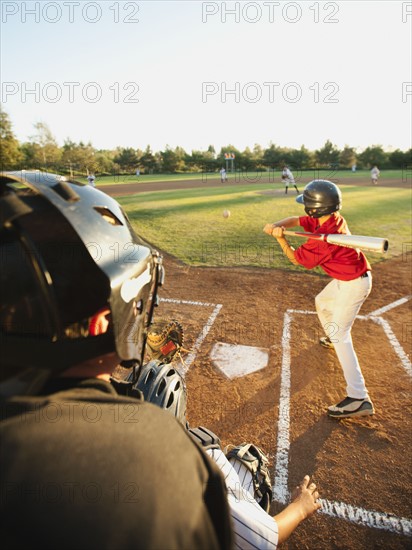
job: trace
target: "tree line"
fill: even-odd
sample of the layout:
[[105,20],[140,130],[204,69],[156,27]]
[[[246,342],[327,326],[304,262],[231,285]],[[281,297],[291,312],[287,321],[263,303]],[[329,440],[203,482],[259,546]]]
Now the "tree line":
[[[222,167],[235,168],[236,171],[253,172],[281,169],[283,165],[287,165],[292,169],[350,169],[354,164],[359,169],[369,169],[376,164],[381,169],[404,169],[412,165],[412,149],[403,152],[399,149],[389,152],[384,150],[381,145],[372,145],[359,152],[353,147],[346,145],[341,150],[329,140],[318,150],[310,151],[303,145],[298,149],[284,147],[271,143],[267,149],[256,143],[252,149],[247,147],[242,151],[231,144],[223,147],[217,152],[212,144],[205,150],[192,150],[189,154],[181,147],[172,148],[167,145],[163,151],[153,152],[149,144],[144,150],[131,147],[118,147],[114,150],[96,149],[91,143],[75,142],[68,138],[60,147],[47,124],[40,122],[34,124],[34,132],[27,142],[20,143],[13,133],[12,124],[8,114],[1,109],[0,114],[0,136],[1,140],[0,165],[2,170],[36,169],[77,176],[82,176],[91,173],[102,175],[125,174],[135,174],[138,169],[142,174],[165,173],[212,172],[218,171]],[[233,163],[224,156],[229,153],[235,156]]]

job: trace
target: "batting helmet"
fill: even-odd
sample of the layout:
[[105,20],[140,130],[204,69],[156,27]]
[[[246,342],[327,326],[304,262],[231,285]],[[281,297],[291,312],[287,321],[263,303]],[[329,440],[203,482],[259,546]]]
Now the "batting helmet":
[[186,407],[187,399],[185,382],[181,375],[170,365],[162,363],[157,360],[151,360],[141,370],[139,377],[134,387],[142,391],[146,402],[150,402],[172,413],[184,426],[186,422]]
[[151,322],[158,286],[163,280],[163,269],[160,255],[135,234],[125,214],[115,200],[98,190],[55,174],[22,171],[0,173],[0,254],[2,258],[0,281],[2,296],[0,303],[0,335],[3,363],[12,367],[25,366],[33,369],[60,370],[106,353],[116,351],[120,359],[143,363],[147,327]]
[[305,211],[310,217],[317,218],[327,215],[339,210],[342,205],[342,198],[340,190],[335,184],[327,180],[313,180],[305,186],[303,193],[296,198],[296,201],[304,205]]

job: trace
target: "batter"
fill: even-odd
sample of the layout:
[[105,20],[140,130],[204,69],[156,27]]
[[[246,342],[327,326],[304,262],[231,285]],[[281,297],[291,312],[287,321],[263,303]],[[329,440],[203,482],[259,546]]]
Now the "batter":
[[345,378],[347,396],[335,405],[328,407],[328,416],[339,418],[374,415],[374,407],[369,395],[356,353],[353,346],[351,331],[353,323],[362,305],[370,293],[372,286],[371,267],[365,255],[359,249],[347,248],[316,240],[309,240],[296,250],[290,246],[284,236],[284,229],[300,226],[307,232],[323,234],[350,234],[346,221],[339,212],[343,204],[340,189],[332,182],[325,180],[314,180],[306,185],[302,194],[295,199],[304,206],[307,216],[297,217],[289,217],[265,226],[264,232],[276,238],[286,256],[294,265],[301,265],[308,269],[320,266],[333,280],[315,297],[316,311],[326,336],[321,338],[319,344],[335,350]]

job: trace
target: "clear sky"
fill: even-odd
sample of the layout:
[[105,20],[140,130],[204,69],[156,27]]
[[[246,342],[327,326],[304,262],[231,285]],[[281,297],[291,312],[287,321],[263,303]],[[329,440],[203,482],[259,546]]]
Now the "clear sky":
[[149,143],[154,151],[179,145],[188,151],[231,144],[241,149],[258,143],[266,148],[271,142],[281,146],[320,148],[328,138],[339,147],[349,144],[361,148],[380,143],[386,150],[411,148],[412,65],[411,52],[412,2],[385,1],[289,2],[115,1],[3,1],[1,5],[1,104],[12,120],[14,132],[20,141],[26,141],[34,132],[33,124],[40,121],[47,123],[60,146],[67,139],[92,143],[95,148],[133,147],[144,149]]

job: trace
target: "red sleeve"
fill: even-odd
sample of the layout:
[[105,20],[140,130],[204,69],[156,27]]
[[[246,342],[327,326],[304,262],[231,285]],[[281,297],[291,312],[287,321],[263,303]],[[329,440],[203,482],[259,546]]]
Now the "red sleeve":
[[318,226],[318,221],[315,219],[308,216],[301,216],[303,217],[299,217],[299,225],[304,228],[305,231],[310,232],[315,232]]
[[331,258],[335,245],[331,245],[322,241],[313,240],[309,240],[294,251],[295,258],[299,264],[308,269],[312,269],[324,263]]
[[[305,268],[310,269],[319,266],[330,276],[339,280],[351,280],[358,277],[371,268],[369,263],[365,256],[361,251],[349,248],[333,245],[326,242],[311,239],[307,241],[294,252],[296,261]],[[351,234],[343,217],[336,213],[320,227],[318,227],[318,220],[308,217],[303,217],[299,218],[299,223],[307,232],[331,234],[338,233]]]
[[[331,245],[322,241],[308,239],[305,243],[295,250],[295,257],[299,264],[308,269],[312,269],[326,261],[331,256]],[[309,216],[299,217],[299,224],[306,232],[315,233],[319,227],[318,224],[319,224],[318,220]]]

